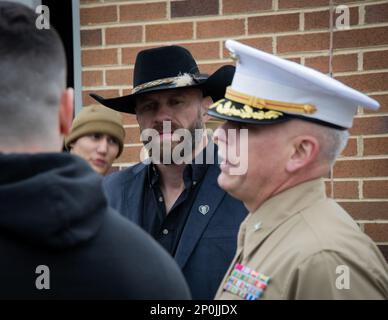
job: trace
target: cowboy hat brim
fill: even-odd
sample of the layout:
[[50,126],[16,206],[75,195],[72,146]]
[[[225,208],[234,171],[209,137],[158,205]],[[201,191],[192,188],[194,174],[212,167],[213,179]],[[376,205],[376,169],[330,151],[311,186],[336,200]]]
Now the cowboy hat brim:
[[91,97],[101,104],[114,110],[125,113],[136,114],[135,107],[136,97],[143,94],[148,93],[181,88],[194,88],[192,87],[200,88],[203,92],[204,96],[210,96],[215,101],[223,98],[225,93],[226,87],[231,84],[235,71],[235,67],[231,65],[227,65],[220,68],[209,77],[197,77],[193,76],[193,83],[188,84],[176,82],[160,83],[156,80],[154,85],[139,90],[129,95],[107,99],[93,93],[90,94]]

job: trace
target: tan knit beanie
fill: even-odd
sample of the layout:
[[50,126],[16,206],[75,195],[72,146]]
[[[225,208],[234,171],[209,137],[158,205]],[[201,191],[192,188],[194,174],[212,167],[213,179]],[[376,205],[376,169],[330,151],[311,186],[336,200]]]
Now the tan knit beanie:
[[117,158],[122,153],[125,135],[125,131],[123,125],[122,117],[120,113],[103,106],[92,106],[88,107],[83,107],[74,119],[72,125],[71,130],[69,135],[65,137],[65,146],[68,151],[70,148],[70,144],[79,138],[88,134],[99,133],[107,134],[117,139],[119,143],[119,152]]

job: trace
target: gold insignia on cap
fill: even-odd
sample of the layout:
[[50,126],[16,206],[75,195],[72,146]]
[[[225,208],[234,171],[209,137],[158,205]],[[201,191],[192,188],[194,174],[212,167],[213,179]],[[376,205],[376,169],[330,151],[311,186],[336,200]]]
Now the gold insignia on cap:
[[272,110],[266,111],[262,110],[258,111],[254,109],[248,105],[244,105],[243,108],[239,109],[232,105],[232,101],[228,101],[224,103],[225,99],[223,99],[209,108],[214,109],[219,113],[223,115],[239,117],[243,119],[251,119],[262,120],[275,119],[283,115],[283,113],[278,111]]
[[231,87],[228,87],[226,91],[225,98],[229,99],[238,103],[245,104],[253,108],[262,109],[264,108],[277,111],[281,111],[293,113],[311,114],[316,112],[316,107],[311,104],[298,104],[265,99],[245,94],[232,89]]

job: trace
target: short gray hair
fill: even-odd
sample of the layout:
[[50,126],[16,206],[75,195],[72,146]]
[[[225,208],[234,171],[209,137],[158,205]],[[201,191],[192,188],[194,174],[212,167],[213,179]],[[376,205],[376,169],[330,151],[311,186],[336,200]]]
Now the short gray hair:
[[347,144],[349,136],[349,132],[347,130],[343,130],[317,125],[320,128],[316,131],[318,132],[318,137],[320,144],[320,152],[319,157],[320,159],[328,161],[329,165],[332,166]]

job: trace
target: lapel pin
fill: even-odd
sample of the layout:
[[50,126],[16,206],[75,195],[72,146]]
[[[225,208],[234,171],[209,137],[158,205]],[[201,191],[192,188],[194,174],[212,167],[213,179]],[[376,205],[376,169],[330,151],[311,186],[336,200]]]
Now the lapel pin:
[[256,231],[260,229],[261,229],[261,222],[259,222],[254,225],[254,230]]
[[202,205],[198,207],[199,212],[203,215],[205,215],[209,212],[210,208],[208,205]]

